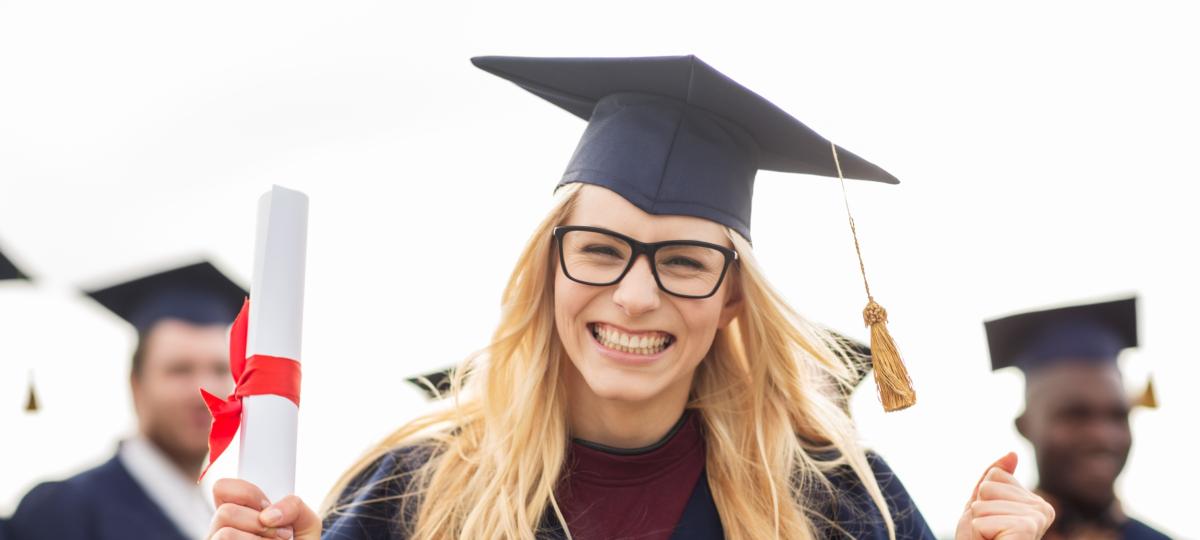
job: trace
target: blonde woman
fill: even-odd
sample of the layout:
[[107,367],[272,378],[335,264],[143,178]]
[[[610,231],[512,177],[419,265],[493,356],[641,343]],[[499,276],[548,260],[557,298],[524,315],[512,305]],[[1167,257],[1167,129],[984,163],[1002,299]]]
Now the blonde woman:
[[[851,377],[834,340],[796,315],[769,285],[753,257],[749,229],[751,185],[758,168],[834,176],[829,143],[778,108],[693,57],[594,59],[483,57],[473,62],[590,121],[558,190],[556,204],[530,237],[504,292],[502,317],[490,346],[454,374],[449,408],[401,427],[346,472],[325,504],[324,521],[296,496],[268,505],[258,488],[240,480],[221,480],[213,490],[218,509],[211,538],[221,540],[258,538],[343,539],[727,538],[744,540],[832,538],[882,539],[934,537],[919,512],[884,461],[859,446],[853,424],[838,402]],[[1048,505],[1015,482],[1007,462],[988,470],[964,512],[956,538],[1039,539],[1053,517]],[[849,178],[896,182],[887,172],[842,149],[841,166]]]

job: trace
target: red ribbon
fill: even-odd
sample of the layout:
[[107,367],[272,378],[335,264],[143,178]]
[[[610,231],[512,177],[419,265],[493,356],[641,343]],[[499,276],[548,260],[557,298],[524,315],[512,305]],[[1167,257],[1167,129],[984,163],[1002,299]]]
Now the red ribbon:
[[262,355],[246,356],[246,347],[250,301],[246,299],[240,312],[232,325],[229,348],[229,354],[231,373],[236,383],[233,393],[224,400],[202,389],[201,394],[213,418],[209,439],[209,461],[198,480],[202,480],[207,471],[229,445],[240,426],[243,397],[255,395],[277,395],[288,399],[299,406],[301,374],[300,365],[297,361],[286,358]]

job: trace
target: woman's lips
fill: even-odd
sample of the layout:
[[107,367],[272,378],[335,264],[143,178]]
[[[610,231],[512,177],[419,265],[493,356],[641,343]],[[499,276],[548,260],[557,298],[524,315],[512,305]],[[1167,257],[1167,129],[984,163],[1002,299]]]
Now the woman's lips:
[[[603,323],[588,323],[587,332],[592,343],[602,355],[619,363],[639,365],[651,363],[660,358],[673,347],[676,340],[674,336],[668,333],[655,331],[649,332],[628,332],[621,328]],[[630,345],[614,344],[614,340],[618,343],[629,343]],[[640,340],[634,345],[632,338]],[[620,340],[626,338],[625,342]]]

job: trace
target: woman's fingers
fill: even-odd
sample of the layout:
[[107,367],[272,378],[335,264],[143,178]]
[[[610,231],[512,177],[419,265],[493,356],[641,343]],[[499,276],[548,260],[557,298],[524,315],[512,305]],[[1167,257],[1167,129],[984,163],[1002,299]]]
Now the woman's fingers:
[[978,491],[978,495],[974,504],[979,502],[997,500],[1008,500],[1033,503],[1041,499],[1021,486],[1003,482],[999,482],[991,480],[986,480],[980,484]]
[[992,501],[978,501],[972,504],[970,511],[973,518],[977,518],[1001,515],[1020,515],[1040,513],[1032,503],[1007,500],[994,500]]
[[980,485],[986,480],[995,472],[1005,473],[1011,475],[1015,471],[1018,460],[1017,456],[1014,452],[1010,452],[998,459],[985,470],[977,483],[967,504],[969,505],[978,499]]
[[977,483],[958,525],[955,539],[1020,540],[1036,540],[1042,536],[1054,519],[1054,510],[1045,500],[1023,487],[1012,474],[1016,469],[1017,459],[1015,453],[1009,453],[991,465]]
[[993,468],[984,476],[984,481],[990,481],[1004,483],[1017,486],[1020,486],[1020,482],[1016,479],[1014,475],[1007,471],[997,468]]
[[295,536],[298,540],[318,540],[321,530],[321,522],[316,513],[312,510],[300,499],[293,495],[289,495],[263,510],[258,516],[259,521],[264,525],[271,526],[287,526],[294,530]]
[[260,511],[249,507],[227,502],[218,507],[214,516],[212,528],[214,532],[223,528],[227,528],[263,537],[275,539],[287,539],[293,536],[292,528],[285,526],[278,528],[264,525],[259,518]]
[[214,483],[213,492],[214,506],[218,508],[224,504],[230,503],[257,510],[261,510],[270,504],[263,492],[258,487],[251,483],[240,479],[223,478]]
[[228,527],[216,530],[213,534],[209,536],[209,540],[280,540],[275,537],[265,537]]
[[315,513],[296,496],[288,496],[272,506],[258,487],[246,481],[235,479],[221,479],[214,484],[213,495],[217,508],[211,529],[210,540],[227,540],[264,539],[275,540],[295,538],[299,540],[319,540],[321,524]]
[[971,521],[971,525],[978,538],[993,540],[1035,540],[1041,538],[1050,523],[1042,523],[1035,515],[995,515],[976,518]]

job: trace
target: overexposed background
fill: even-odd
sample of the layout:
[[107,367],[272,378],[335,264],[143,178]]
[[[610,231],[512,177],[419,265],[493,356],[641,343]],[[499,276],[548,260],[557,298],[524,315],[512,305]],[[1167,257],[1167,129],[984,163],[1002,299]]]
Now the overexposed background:
[[[1135,448],[1119,486],[1127,511],[1182,537],[1200,537],[1188,491],[1200,481],[1191,459],[1197,442],[1200,366],[1194,350],[1199,270],[1194,153],[1200,144],[1195,14],[1188,2],[939,2],[737,3],[261,2],[0,2],[0,247],[37,282],[0,284],[0,515],[8,515],[29,486],[101,462],[134,427],[126,380],[134,332],[77,291],[204,256],[249,285],[256,197],[277,182],[311,196],[298,492],[315,504],[343,469],[372,442],[428,406],[403,378],[451,364],[485,343],[497,318],[500,292],[519,248],[550,203],[552,191],[584,123],[468,63],[472,55],[625,56],[692,53],[903,180],[899,187],[854,182],[849,186],[873,288],[886,307],[921,397],[916,408],[885,416],[868,382],[852,403],[864,437],[890,460],[938,533],[949,534],[974,482],[990,462],[1012,448],[1021,453],[1020,479],[1035,482],[1031,449],[1010,427],[1022,399],[1019,373],[990,373],[981,320],[1026,308],[1132,292],[1141,294],[1143,346],[1124,360],[1134,380],[1154,371],[1162,409],[1134,413]],[[802,313],[860,338],[863,292],[836,181],[761,172],[753,217],[757,252],[773,281]],[[32,368],[45,410],[33,417],[22,413],[26,376]],[[232,454],[217,470],[236,471]]]

